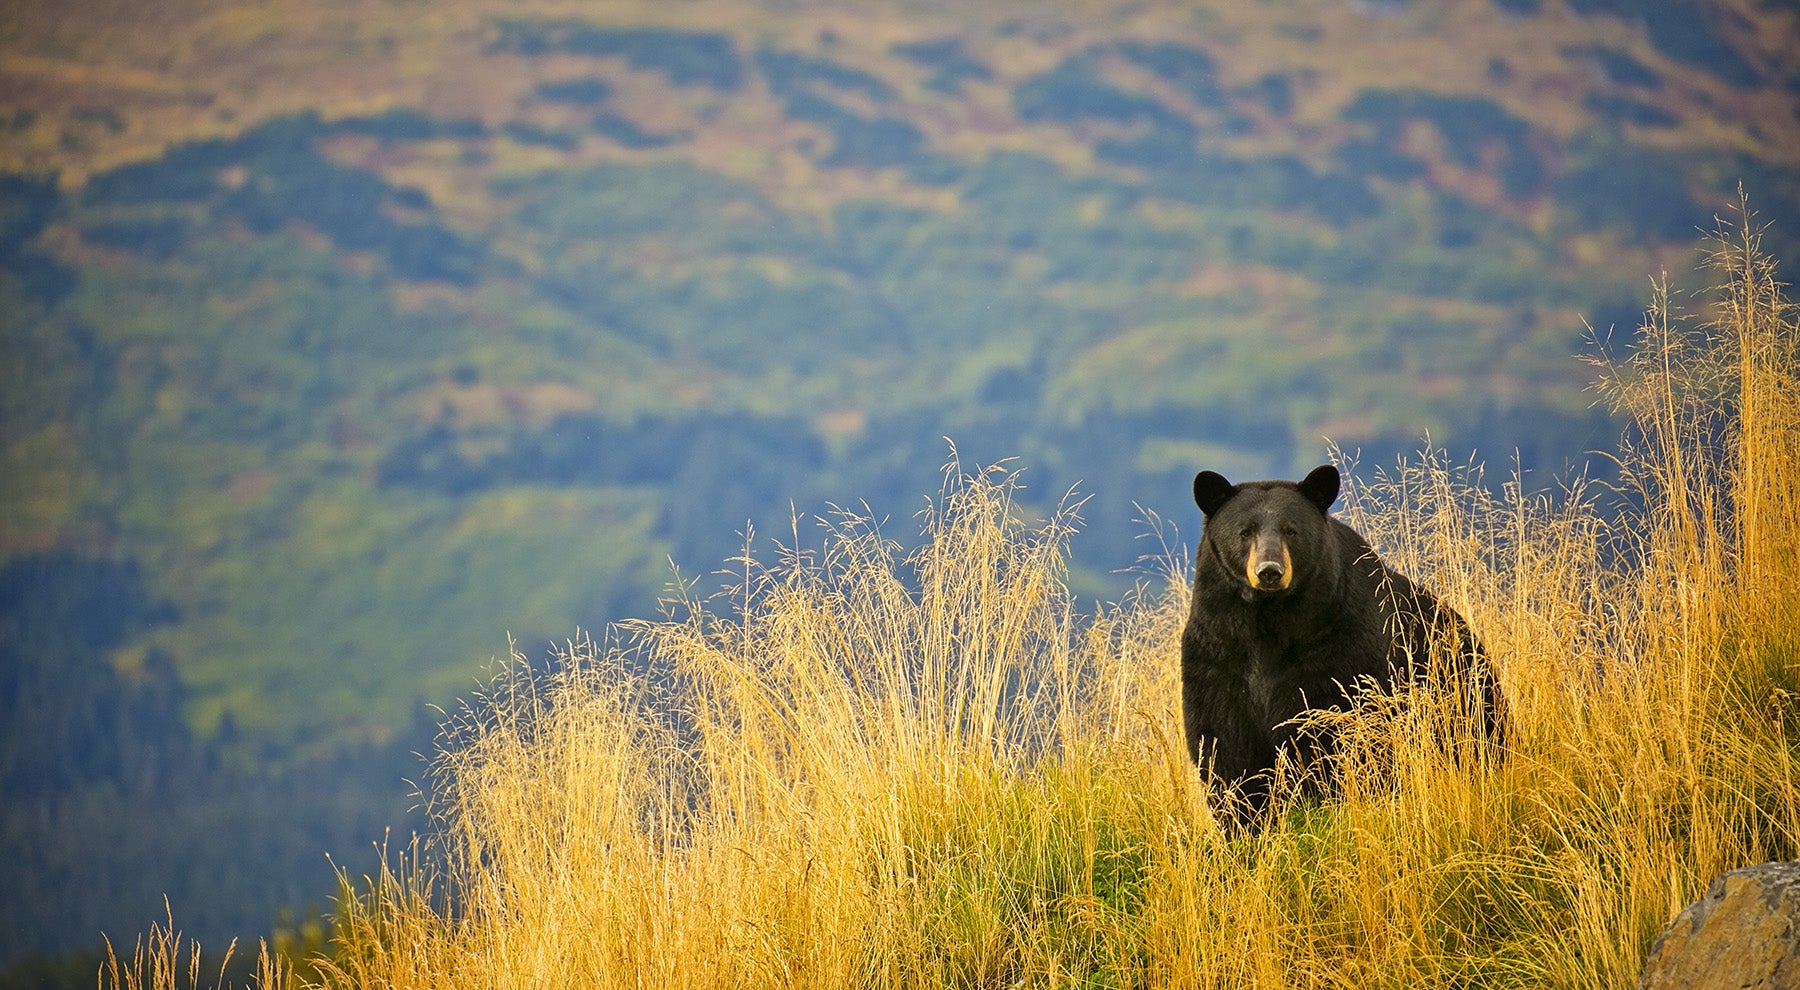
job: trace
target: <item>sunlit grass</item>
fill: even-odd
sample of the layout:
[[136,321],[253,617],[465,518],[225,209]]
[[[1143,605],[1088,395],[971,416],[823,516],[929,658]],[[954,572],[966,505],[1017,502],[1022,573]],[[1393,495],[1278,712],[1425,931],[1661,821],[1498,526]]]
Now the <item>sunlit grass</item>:
[[[1800,854],[1800,413],[1800,334],[1750,222],[1717,242],[1718,303],[1702,323],[1658,291],[1637,341],[1603,363],[1602,392],[1638,425],[1620,457],[1624,514],[1601,511],[1616,493],[1575,480],[1559,498],[1532,497],[1431,454],[1348,491],[1346,517],[1469,617],[1495,658],[1514,726],[1505,761],[1459,759],[1443,734],[1447,692],[1374,700],[1350,717],[1339,797],[1278,803],[1260,830],[1224,829],[1180,742],[1175,668],[1188,591],[1180,564],[1098,616],[1077,616],[1063,578],[1073,509],[1034,524],[1016,506],[1013,474],[950,467],[918,550],[906,555],[862,514],[844,512],[764,562],[745,558],[728,600],[673,603],[670,614],[571,645],[552,674],[516,663],[454,721],[429,789],[440,832],[374,877],[350,883],[318,981],[329,987],[780,986],[1430,987],[1435,986],[1632,986],[1655,931],[1724,868]],[[178,986],[180,939],[159,928],[129,964],[113,960],[102,985]],[[306,982],[265,961],[260,986]]]

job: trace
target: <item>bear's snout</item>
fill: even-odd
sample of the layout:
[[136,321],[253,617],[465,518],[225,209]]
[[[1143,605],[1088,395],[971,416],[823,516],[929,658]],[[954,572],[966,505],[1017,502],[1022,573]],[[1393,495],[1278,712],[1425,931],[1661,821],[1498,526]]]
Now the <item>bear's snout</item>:
[[1254,590],[1264,592],[1276,592],[1288,589],[1293,580],[1291,556],[1285,540],[1274,534],[1263,534],[1254,540],[1246,561],[1245,573],[1248,583]]

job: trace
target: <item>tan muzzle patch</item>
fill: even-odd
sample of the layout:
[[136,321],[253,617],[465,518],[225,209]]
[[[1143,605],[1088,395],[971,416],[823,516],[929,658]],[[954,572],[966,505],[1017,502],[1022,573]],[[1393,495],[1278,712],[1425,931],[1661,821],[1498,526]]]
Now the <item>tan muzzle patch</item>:
[[1293,575],[1291,556],[1285,539],[1260,537],[1253,541],[1245,562],[1245,573],[1248,584],[1255,589],[1269,592],[1286,590],[1291,586]]

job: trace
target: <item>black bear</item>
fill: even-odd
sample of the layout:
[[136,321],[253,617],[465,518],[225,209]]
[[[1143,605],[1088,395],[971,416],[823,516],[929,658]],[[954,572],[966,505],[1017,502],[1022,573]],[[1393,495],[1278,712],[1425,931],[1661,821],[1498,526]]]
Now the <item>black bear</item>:
[[1294,720],[1308,709],[1347,708],[1356,685],[1372,683],[1386,689],[1420,675],[1434,654],[1451,658],[1450,682],[1467,688],[1468,709],[1489,739],[1499,740],[1501,714],[1484,650],[1461,616],[1411,580],[1386,565],[1354,529],[1329,515],[1341,487],[1338,469],[1324,464],[1299,482],[1261,481],[1235,485],[1211,470],[1196,475],[1193,494],[1206,522],[1197,551],[1191,610],[1182,637],[1182,683],[1185,729],[1190,756],[1227,785],[1238,784],[1252,811],[1265,807],[1277,754],[1285,748],[1303,765],[1314,765],[1336,747],[1328,729],[1304,728]]

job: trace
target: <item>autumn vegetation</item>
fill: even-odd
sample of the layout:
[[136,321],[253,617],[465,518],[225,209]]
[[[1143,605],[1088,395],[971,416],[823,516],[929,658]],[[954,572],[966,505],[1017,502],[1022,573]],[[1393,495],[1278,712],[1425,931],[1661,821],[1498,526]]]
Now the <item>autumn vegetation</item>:
[[[1635,424],[1618,454],[1618,484],[1571,480],[1552,498],[1433,452],[1389,470],[1359,471],[1345,513],[1387,555],[1467,614],[1494,656],[1516,727],[1504,762],[1458,761],[1443,743],[1433,691],[1370,699],[1351,715],[1338,795],[1276,802],[1260,829],[1228,829],[1179,742],[1175,643],[1188,596],[1181,550],[1153,555],[1136,593],[1094,615],[1079,614],[1065,583],[1065,547],[1079,524],[1079,501],[1036,521],[1017,506],[1018,474],[952,465],[923,518],[924,542],[905,552],[863,511],[797,524],[771,560],[746,553],[728,599],[670,601],[665,614],[571,642],[549,672],[521,657],[451,719],[425,791],[436,831],[391,853],[379,876],[345,878],[329,946],[312,956],[265,944],[253,982],[260,987],[939,987],[944,986],[1263,987],[1632,986],[1653,935],[1723,869],[1800,855],[1800,393],[1800,330],[1749,214],[1712,243],[1713,293],[1685,299],[1657,286],[1635,340],[1595,342],[1600,395]],[[100,974],[103,987],[190,987],[220,973],[168,925],[119,950]]]

